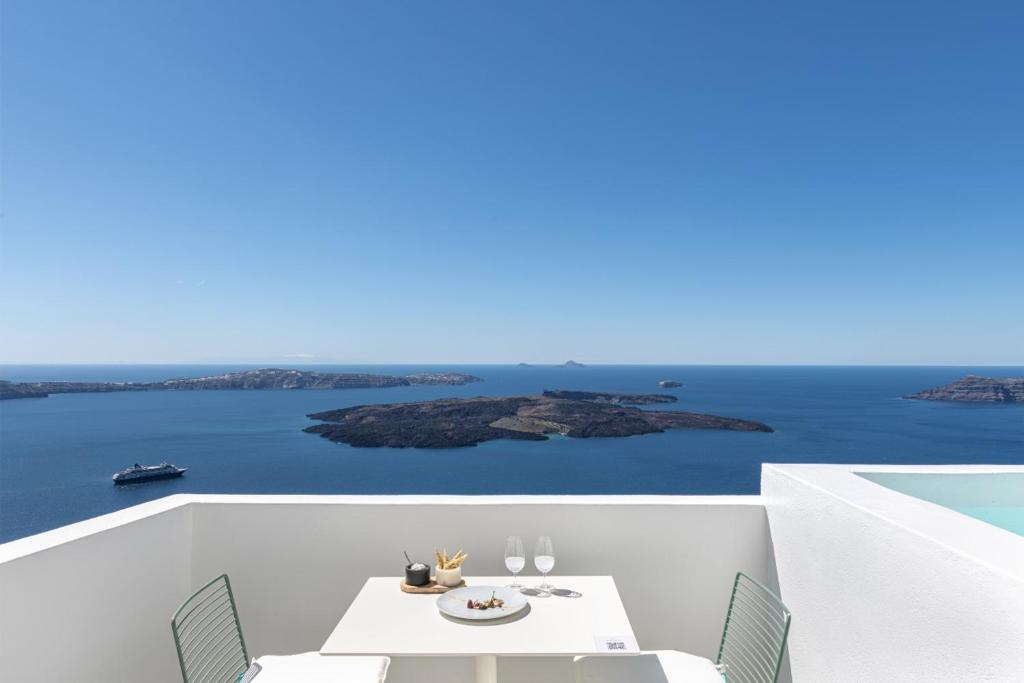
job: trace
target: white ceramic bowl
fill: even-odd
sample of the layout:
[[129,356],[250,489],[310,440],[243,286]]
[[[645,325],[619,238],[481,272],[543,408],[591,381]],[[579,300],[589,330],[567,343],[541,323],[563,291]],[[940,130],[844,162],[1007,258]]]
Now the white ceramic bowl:
[[442,586],[451,587],[458,586],[462,580],[461,566],[453,569],[442,569],[435,566],[435,578],[438,584]]

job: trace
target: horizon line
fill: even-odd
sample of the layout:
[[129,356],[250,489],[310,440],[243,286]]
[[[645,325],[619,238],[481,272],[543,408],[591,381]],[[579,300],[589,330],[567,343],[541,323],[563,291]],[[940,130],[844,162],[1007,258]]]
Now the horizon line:
[[[302,362],[278,363],[272,361],[194,361],[106,362],[14,362],[0,361],[0,366],[51,366],[56,367],[79,366],[259,366],[267,368],[276,368],[331,365],[357,367],[388,366],[468,366],[517,367],[524,364],[533,367],[562,367],[567,362],[536,362],[512,361],[500,362],[428,361],[424,362],[404,361],[399,362],[383,361],[370,361],[348,362],[331,360],[319,361],[306,360]],[[580,362],[582,368],[591,367],[1024,367],[1024,361],[995,362],[991,361],[973,362],[953,361],[914,363],[891,362],[887,363],[790,363],[668,362]]]

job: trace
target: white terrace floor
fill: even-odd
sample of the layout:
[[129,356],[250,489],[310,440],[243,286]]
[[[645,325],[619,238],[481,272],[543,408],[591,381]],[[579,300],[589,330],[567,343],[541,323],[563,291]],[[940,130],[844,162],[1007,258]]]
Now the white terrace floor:
[[[231,576],[249,649],[256,654],[318,650],[368,576],[400,575],[403,549],[427,557],[435,544],[466,548],[473,554],[465,570],[476,575],[501,575],[504,536],[551,534],[557,549],[556,575],[613,575],[641,648],[680,649],[710,657],[715,654],[733,576],[739,569],[778,589],[794,614],[788,660],[794,682],[949,681],[1019,681],[1024,659],[1024,537],[869,481],[856,472],[961,473],[1024,472],[1024,467],[893,467],[817,465],[764,465],[761,496],[261,496],[177,495],[0,546],[0,681],[180,681],[168,620],[173,610],[194,588],[224,571]],[[474,669],[471,659],[395,658],[389,682],[472,681]],[[518,657],[499,660],[500,681],[570,683],[570,660]]]

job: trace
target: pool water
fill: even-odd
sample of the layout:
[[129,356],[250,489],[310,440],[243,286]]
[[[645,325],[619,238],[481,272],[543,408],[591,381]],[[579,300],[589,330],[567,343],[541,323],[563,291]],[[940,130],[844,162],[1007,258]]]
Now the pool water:
[[964,514],[1024,536],[1024,506],[961,506],[953,509]]
[[1024,536],[1024,472],[966,473],[948,474],[859,472],[859,476],[892,490],[943,506],[987,523]]

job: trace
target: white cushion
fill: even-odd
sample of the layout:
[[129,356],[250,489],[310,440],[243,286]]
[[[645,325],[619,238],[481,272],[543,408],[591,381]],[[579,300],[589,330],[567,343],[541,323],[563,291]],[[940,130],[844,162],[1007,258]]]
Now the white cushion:
[[713,662],[704,658],[673,650],[644,652],[636,656],[617,655],[613,656],[583,656],[574,658],[574,666],[577,683],[722,683],[723,681]]
[[256,677],[253,683],[382,683],[385,679],[390,661],[389,657],[371,656],[324,656],[315,651],[300,654],[285,656],[264,655],[255,661],[262,666],[262,670]]

